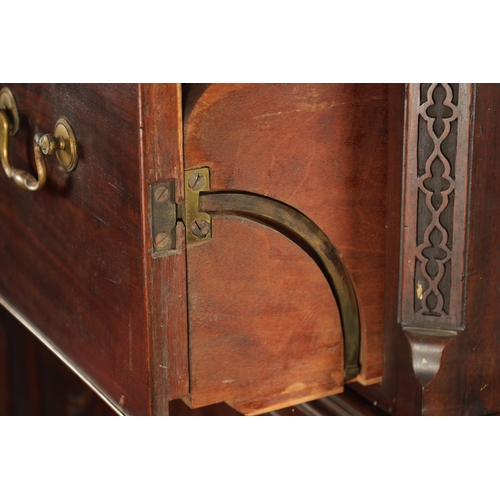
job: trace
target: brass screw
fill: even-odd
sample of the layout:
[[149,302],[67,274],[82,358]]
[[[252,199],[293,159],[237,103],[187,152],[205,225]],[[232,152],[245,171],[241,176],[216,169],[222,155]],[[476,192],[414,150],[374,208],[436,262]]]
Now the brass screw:
[[51,134],[45,134],[39,139],[38,144],[44,154],[47,155],[53,154],[58,148],[58,146],[56,138]]
[[167,246],[169,244],[170,240],[169,236],[166,233],[162,232],[158,233],[155,239],[155,246],[158,248],[163,248]]
[[157,187],[154,194],[157,201],[161,203],[166,202],[169,198],[169,189],[165,186],[160,186],[158,187]]
[[190,176],[188,183],[189,186],[192,190],[197,191],[201,190],[205,185],[205,177],[199,173],[195,173]]
[[192,223],[191,228],[191,230],[194,235],[200,238],[202,238],[206,237],[210,229],[210,223],[207,221],[203,219],[197,219]]

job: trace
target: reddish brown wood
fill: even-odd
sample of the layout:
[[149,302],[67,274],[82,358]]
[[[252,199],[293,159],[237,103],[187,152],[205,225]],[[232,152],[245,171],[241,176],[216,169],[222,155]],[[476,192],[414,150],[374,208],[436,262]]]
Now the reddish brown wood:
[[65,85],[11,84],[22,115],[20,131],[10,142],[9,153],[13,166],[33,171],[32,143],[35,132],[51,132],[59,116],[65,116],[74,128],[80,153],[79,167],[70,175],[59,168],[55,157],[48,158],[48,181],[42,191],[33,193],[23,191],[5,176],[1,177],[0,202],[0,296],[22,315],[56,351],[63,353],[81,373],[127,413],[144,414],[149,412],[147,349],[147,332],[144,295],[143,242],[140,185],[137,89],[135,85]]
[[2,384],[2,397],[6,405],[4,415],[37,415],[40,411],[39,399],[36,378],[31,375],[36,372],[36,359],[28,360],[29,350],[33,351],[33,339],[31,335],[27,335],[23,328],[4,308],[0,306],[0,330],[5,352],[5,364],[2,368],[5,378]]
[[398,322],[399,288],[400,277],[399,266],[401,251],[400,243],[402,224],[402,190],[404,151],[405,111],[405,85],[395,84],[389,86],[388,132],[387,193],[387,218],[386,261],[384,281],[384,338],[383,347],[384,357],[383,378],[381,384],[365,387],[353,383],[353,389],[375,403],[390,414],[403,414],[407,415],[420,414],[422,406],[422,389],[413,371],[410,345]]
[[387,200],[387,238],[385,287],[384,342],[384,374],[381,386],[359,391],[391,414],[416,415],[421,414],[422,396],[422,389],[413,371],[412,356],[410,344],[399,323],[399,309],[400,272],[399,265],[401,256],[402,204],[402,193],[405,137],[405,106],[406,90],[404,85],[393,85],[390,89],[389,132],[389,150]]
[[54,416],[89,415],[117,415],[98,395],[44,346],[19,323],[2,308],[0,308],[0,343],[5,347],[5,362],[1,369],[7,373],[7,378],[0,378],[0,402],[7,402],[0,409],[0,415],[49,415]]
[[[178,252],[157,259],[151,255],[149,184],[170,179],[177,180],[177,202],[183,201],[180,96],[178,85],[27,85],[11,85],[21,107],[22,128],[9,147],[12,164],[33,171],[32,134],[51,130],[59,116],[66,116],[75,128],[81,153],[79,166],[73,174],[63,173],[53,158],[48,158],[49,181],[41,193],[24,193],[6,178],[0,181],[0,298],[46,343],[126,414],[237,414],[225,404],[190,411],[177,399],[183,397],[194,406],[226,401],[244,413],[258,413],[342,390],[342,336],[334,299],[322,273],[301,249],[273,230],[234,218],[214,218],[213,240],[188,250],[191,381],[188,374],[186,272],[183,224],[177,224]],[[476,85],[472,113],[464,125],[473,131],[469,226],[466,217],[453,225],[453,233],[465,235],[468,248],[468,281],[464,276],[465,322],[455,321],[456,336],[442,337],[443,323],[430,321],[426,328],[440,330],[430,335],[419,323],[406,333],[398,323],[402,214],[405,90],[403,85],[231,85],[186,87],[186,169],[209,165],[215,189],[245,190],[272,197],[296,207],[317,223],[341,252],[354,281],[361,308],[363,331],[361,383],[384,381],[368,386],[353,383],[350,387],[373,404],[339,395],[276,412],[292,414],[342,414],[343,404],[362,414],[377,413],[376,407],[398,415],[483,415],[500,413],[499,303],[500,291],[496,252],[500,246],[500,236],[493,223],[499,218],[500,85]],[[3,309],[0,314],[0,411],[5,414],[100,414],[89,391],[32,336],[7,336],[21,329]],[[451,293],[461,294],[460,285],[452,284]]]
[[[185,133],[186,169],[207,166],[211,168],[213,190],[243,190],[275,198],[300,210],[322,228],[341,253],[354,282],[360,306],[362,327],[362,372],[359,379],[365,383],[380,381],[382,353],[383,286],[385,257],[385,202],[387,143],[387,85],[215,85],[204,88],[195,104],[187,95]],[[250,413],[271,407],[340,391],[342,383],[341,372],[336,361],[342,355],[338,348],[341,332],[332,295],[321,274],[309,257],[285,238],[250,222],[222,218],[214,221],[213,241],[188,251],[190,335],[191,405],[227,400],[241,411]],[[248,387],[256,388],[251,396]]]
[[[10,414],[9,393],[9,376],[8,361],[7,338],[7,332],[5,326],[5,322],[0,319],[0,411],[0,415],[6,415]],[[0,318],[2,314],[6,313],[0,310]]]
[[424,392],[424,414],[488,415],[500,413],[500,354],[500,340],[497,333],[500,329],[500,310],[498,306],[500,298],[498,255],[500,247],[500,233],[495,227],[500,215],[500,143],[498,139],[500,135],[500,84],[478,84],[476,88],[470,207],[468,276],[465,330],[458,333],[456,339],[444,350],[441,364],[442,368]]
[[407,131],[404,170],[404,204],[401,267],[401,322],[411,346],[413,367],[417,378],[423,387],[427,386],[439,370],[443,349],[463,327],[464,291],[466,280],[466,266],[469,154],[471,123],[472,86],[468,84],[446,84],[412,84],[408,86],[407,113]]
[[52,157],[47,160],[49,181],[42,191],[35,193],[23,192],[4,177],[1,204],[3,237],[0,247],[3,265],[0,292],[3,300],[31,325],[51,348],[63,354],[79,372],[127,413],[142,414],[168,414],[168,400],[184,396],[188,389],[184,236],[182,223],[177,228],[178,254],[153,259],[151,252],[150,205],[150,184],[165,179],[177,179],[177,201],[181,203],[183,194],[180,84],[136,85],[11,85],[22,114],[20,133],[11,140],[10,161],[21,168],[32,169],[32,139],[35,132],[51,131],[58,116],[66,116],[77,135],[80,160],[75,173],[65,174]]
[[[467,279],[465,329],[457,331],[456,336],[441,340],[441,359],[439,369],[434,369],[434,377],[422,377],[423,371],[416,370],[421,382],[410,367],[414,361],[405,335],[397,322],[397,303],[393,292],[397,282],[395,270],[387,273],[386,288],[387,294],[384,378],[380,387],[355,389],[395,414],[442,415],[488,415],[500,413],[500,389],[497,382],[500,378],[499,341],[497,333],[500,327],[500,314],[497,306],[500,296],[499,279],[496,253],[500,245],[500,236],[494,225],[500,214],[499,172],[500,144],[498,140],[500,132],[499,105],[500,84],[478,84],[474,89],[470,127],[473,131],[472,160],[470,175],[470,211],[465,221],[455,229],[468,235],[468,275]],[[396,210],[397,199],[389,198],[388,207],[389,241],[394,243],[397,224],[391,206]],[[428,353],[438,339],[432,336],[423,344]],[[397,174],[397,162],[391,161],[389,165]],[[396,134],[402,129],[391,124],[391,128]],[[420,335],[412,341],[421,343],[424,336]],[[396,252],[393,248],[392,257],[396,258]],[[388,259],[391,255],[389,244]],[[465,180],[457,178],[457,182]]]
[[[272,230],[264,231],[254,223],[227,219],[215,219],[213,228],[214,240],[208,244],[191,250],[188,259],[190,326],[191,402],[196,407],[219,401],[227,401],[241,412],[267,411],[273,406],[321,396],[339,391],[343,384],[342,345],[338,314],[332,294],[324,277],[312,260],[302,256],[303,251]],[[207,264],[198,268],[191,263],[198,258]],[[270,258],[263,254],[263,249],[272,249]]]
[[150,186],[158,182],[169,180],[177,180],[177,201],[182,202],[183,195],[181,90],[178,84],[141,84],[139,88],[140,103],[141,156],[143,247],[150,341],[151,390],[152,400],[151,413],[168,415],[168,402],[186,395],[189,389],[187,331],[185,236],[183,223],[177,223],[177,253],[153,259],[152,252],[153,246],[151,224]]

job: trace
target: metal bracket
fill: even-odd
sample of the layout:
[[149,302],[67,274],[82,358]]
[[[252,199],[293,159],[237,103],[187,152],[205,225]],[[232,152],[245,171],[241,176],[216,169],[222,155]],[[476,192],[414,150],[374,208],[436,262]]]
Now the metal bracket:
[[176,235],[176,227],[177,221],[182,220],[186,228],[186,244],[190,245],[209,241],[212,237],[212,219],[210,215],[199,210],[199,201],[201,192],[210,190],[210,174],[208,166],[185,172],[185,202],[179,205],[175,204],[175,181],[171,180],[152,184],[151,189],[152,229],[153,251],[153,257],[158,257],[175,253],[177,248]]
[[314,222],[296,209],[281,202],[254,193],[232,192],[210,192],[210,172],[208,167],[185,171],[185,202],[181,205],[175,205],[175,180],[154,184],[151,189],[152,209],[152,224],[154,248],[153,257],[174,253],[176,248],[176,225],[178,220],[183,220],[186,228],[186,244],[190,245],[203,243],[212,239],[212,216],[236,216],[256,222],[280,232],[307,252],[315,261],[328,281],[337,302],[341,318],[344,340],[344,376],[346,381],[354,379],[359,374],[360,324],[357,300],[350,276],[338,252],[326,235]]
[[171,180],[153,184],[151,187],[152,237],[153,243],[153,257],[158,257],[176,252],[176,237],[177,207],[175,201],[175,181]]
[[210,190],[210,172],[208,166],[196,169],[185,172],[185,202],[183,208],[183,217],[186,227],[186,244],[204,242],[212,239],[212,225],[211,216],[207,213],[199,210],[199,200],[201,192]]

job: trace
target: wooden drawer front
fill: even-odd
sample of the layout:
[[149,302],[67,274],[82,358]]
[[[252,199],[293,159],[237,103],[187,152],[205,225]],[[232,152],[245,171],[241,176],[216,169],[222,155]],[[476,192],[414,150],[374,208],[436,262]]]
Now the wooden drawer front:
[[[67,118],[76,133],[79,161],[75,172],[64,172],[54,157],[46,156],[47,184],[38,192],[23,191],[5,176],[0,182],[0,301],[121,412],[135,414],[168,414],[170,401],[181,398],[194,408],[225,401],[242,413],[256,414],[343,391],[346,373],[345,308],[337,309],[336,289],[303,241],[232,213],[217,214],[212,217],[211,241],[193,242],[185,208],[185,173],[207,166],[212,180],[210,192],[248,193],[278,203],[314,223],[338,257],[356,304],[356,331],[361,337],[357,380],[365,385],[380,381],[382,373],[382,337],[386,235],[387,85],[232,85],[186,86],[183,110],[179,85],[25,85],[10,85],[22,115],[19,132],[9,139],[9,158],[14,167],[34,172],[33,135],[52,131],[59,117]],[[169,186],[169,201],[164,206],[155,188]],[[165,219],[156,217],[162,206],[172,207]],[[157,228],[167,220],[171,222],[166,234]],[[167,233],[170,243],[164,250],[159,242]],[[199,209],[210,198],[207,192],[200,199]]]
[[9,153],[11,165],[34,173],[33,134],[52,132],[58,117],[65,117],[73,127],[78,141],[79,161],[75,172],[66,173],[53,156],[46,159],[48,180],[44,188],[37,192],[23,191],[5,176],[0,177],[0,294],[2,301],[15,310],[51,344],[70,359],[78,370],[127,412],[144,413],[148,412],[147,390],[148,386],[142,255],[137,85],[8,85],[14,94],[21,114],[20,132],[10,138]]

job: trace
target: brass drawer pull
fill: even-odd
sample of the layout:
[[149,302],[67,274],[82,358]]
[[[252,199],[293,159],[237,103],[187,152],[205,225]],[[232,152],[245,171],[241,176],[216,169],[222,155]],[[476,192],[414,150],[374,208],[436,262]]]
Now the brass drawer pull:
[[0,155],[2,165],[8,178],[12,178],[19,187],[32,191],[40,190],[45,184],[47,176],[44,155],[55,154],[59,162],[66,171],[70,172],[76,168],[78,160],[76,138],[72,128],[68,121],[63,118],[59,118],[55,126],[53,134],[36,134],[34,138],[34,154],[38,179],[26,171],[14,168],[10,164],[8,156],[8,137],[16,134],[19,128],[19,113],[16,101],[10,89],[4,87],[0,92]]

